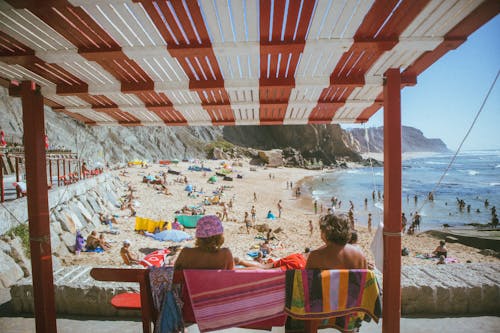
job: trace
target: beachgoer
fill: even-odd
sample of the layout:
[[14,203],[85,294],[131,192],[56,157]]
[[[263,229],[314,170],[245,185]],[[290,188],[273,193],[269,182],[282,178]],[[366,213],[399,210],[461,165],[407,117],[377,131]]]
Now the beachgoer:
[[364,269],[368,266],[365,257],[361,251],[348,243],[351,237],[351,231],[349,219],[344,215],[333,215],[326,215],[320,218],[319,225],[321,233],[321,239],[325,242],[325,246],[311,252],[307,261],[306,269]]
[[16,190],[17,198],[23,197],[27,195],[27,186],[25,182],[21,181],[14,183],[16,184],[15,186]]
[[126,265],[130,265],[139,264],[139,261],[133,254],[130,250],[131,243],[129,240],[125,240],[124,239],[122,248],[120,250],[120,254],[123,260],[123,261]]
[[401,225],[401,229],[403,233],[405,232],[407,224],[407,219],[404,212],[402,212]]
[[273,214],[271,210],[269,210],[267,214],[266,219],[269,219],[274,220],[276,218],[274,214]]
[[318,208],[317,210],[318,207],[317,204],[317,200],[315,200],[313,204],[314,212],[316,215],[317,213]]
[[368,199],[366,198],[364,200],[364,204],[366,210],[368,203]]
[[446,264],[445,260],[445,256],[441,255],[440,257],[439,255],[439,261],[435,264],[439,265],[442,264]]
[[80,231],[78,230],[77,229],[75,244],[75,254],[79,255],[80,253],[84,248],[85,244],[85,240]]
[[447,253],[446,242],[443,240],[441,240],[439,244],[433,252],[433,254],[434,256],[439,258],[441,256],[447,257]]
[[257,196],[255,191],[253,194],[253,199],[255,203],[257,200]]
[[279,269],[284,271],[288,270],[299,269],[304,269],[306,265],[307,258],[310,252],[309,248],[305,248],[304,253],[294,253],[275,261],[264,263],[253,261],[240,260],[239,258],[235,258],[235,264],[237,265],[244,266],[244,268],[236,268],[239,269]]
[[252,222],[255,222],[256,220],[256,211],[255,206],[252,206],[251,210],[251,214]]
[[282,211],[283,207],[282,204],[282,200],[279,200],[277,204],[278,212],[278,217],[281,218]]
[[206,215],[199,219],[197,223],[195,236],[196,236],[195,248],[183,248],[179,254],[174,266],[175,270],[188,269],[234,269],[234,263],[231,251],[227,248],[222,248],[224,241],[222,221],[217,216],[211,215]]
[[[367,269],[367,262],[365,257],[359,248],[348,243],[351,238],[351,234],[350,223],[348,219],[345,215],[332,215],[322,216],[319,221],[319,225],[321,233],[321,239],[325,242],[324,246],[310,253],[306,263],[306,269],[319,269],[323,270],[332,269]],[[319,321],[310,320],[305,322],[305,328],[307,332],[312,331],[316,331],[319,325]],[[350,331],[341,331],[345,333]]]
[[172,224],[172,229],[175,230],[184,230],[184,226],[179,222],[177,216],[176,218],[175,216],[174,221]]
[[372,215],[370,212],[368,215],[368,219],[367,223],[368,231],[370,234],[372,231]]
[[111,249],[111,244],[106,241],[103,233],[101,233],[99,237],[99,245],[102,249],[106,251],[110,249]]
[[352,245],[358,246],[358,235],[356,230],[352,230],[351,233],[351,237],[349,241],[347,242]]
[[413,217],[413,221],[414,229],[419,230],[420,230],[421,217],[418,213],[418,211],[416,211]]
[[310,235],[312,236],[314,228],[313,225],[312,220],[309,220],[309,227]]
[[265,257],[271,253],[272,249],[268,240],[265,240],[260,246],[260,251],[263,255]]
[[224,221],[224,218],[227,222],[228,218],[228,212],[227,205],[224,203],[223,207],[222,216],[221,220]]
[[248,212],[245,212],[244,217],[244,221],[246,228],[248,235],[249,233],[249,231],[251,227],[251,223]]
[[99,245],[99,238],[97,237],[97,233],[95,230],[91,232],[91,233],[87,238],[86,242],[86,246],[87,250],[95,250]]

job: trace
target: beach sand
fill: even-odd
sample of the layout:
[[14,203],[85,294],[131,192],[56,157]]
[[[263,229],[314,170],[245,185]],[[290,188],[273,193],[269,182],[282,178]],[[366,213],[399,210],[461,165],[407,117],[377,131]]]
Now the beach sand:
[[[233,198],[233,207],[229,212],[229,221],[224,221],[225,246],[230,248],[235,257],[245,258],[247,252],[255,249],[261,241],[255,237],[265,235],[252,228],[248,235],[243,220],[245,211],[250,213],[251,206],[255,205],[257,212],[256,224],[267,224],[274,230],[278,228],[283,230],[275,235],[280,240],[273,242],[276,247],[271,254],[276,258],[303,251],[306,246],[315,249],[322,245],[318,225],[318,219],[321,213],[318,206],[318,214],[314,214],[312,199],[304,195],[297,199],[294,190],[287,189],[287,182],[292,181],[294,187],[305,177],[319,175],[323,171],[317,171],[294,168],[275,168],[251,167],[257,171],[250,171],[249,161],[242,161],[242,166],[233,166],[234,181],[223,181],[220,176],[216,184],[208,184],[207,180],[221,164],[221,161],[205,161],[203,166],[212,168],[213,172],[188,171],[190,163],[181,162],[171,168],[182,172],[193,186],[209,195],[222,185],[231,186],[224,193],[222,200],[226,202]],[[190,198],[184,189],[186,184],[174,182],[179,176],[167,174],[168,190],[174,195],[168,196],[156,190],[154,185],[142,183],[142,177],[149,174],[155,175],[162,171],[166,172],[167,168],[156,164],[145,168],[135,166],[126,168],[127,175],[118,177],[126,184],[131,184],[135,190],[134,194],[138,203],[137,216],[160,220],[173,221],[175,211],[180,209],[185,205],[199,205],[203,199],[203,195],[198,198]],[[60,258],[64,265],[124,266],[119,253],[123,240],[127,239],[131,241],[131,250],[141,259],[146,253],[173,245],[194,246],[194,241],[186,241],[181,243],[161,242],[134,232],[135,217],[128,217],[130,211],[117,208],[110,212],[119,215],[116,226],[120,231],[119,235],[106,234],[106,238],[112,245],[111,249],[102,253],[82,253],[78,255],[71,254]],[[416,253],[430,253],[437,247],[439,240],[425,234],[402,237],[402,246],[410,249],[410,255],[401,257],[403,265],[432,265],[437,261],[415,258]],[[447,243],[448,254],[460,262],[500,262],[497,258],[480,254],[478,249],[455,243]],[[374,261],[370,248],[375,231],[369,233],[366,227],[357,226],[359,237],[359,245],[369,261]],[[271,210],[277,216],[277,201],[282,199],[283,209],[282,217],[274,220],[266,220],[267,211]],[[222,206],[205,206],[207,214],[222,213]],[[308,224],[309,219],[313,221],[314,231],[310,234]],[[97,232],[106,232],[110,228],[104,226],[97,228]],[[196,229],[185,229],[193,237]],[[243,174],[243,179],[237,179],[235,174]],[[257,202],[253,200],[254,191],[257,196]],[[120,195],[127,193],[124,186]],[[120,171],[112,171],[118,176]],[[326,214],[326,206],[322,210]]]

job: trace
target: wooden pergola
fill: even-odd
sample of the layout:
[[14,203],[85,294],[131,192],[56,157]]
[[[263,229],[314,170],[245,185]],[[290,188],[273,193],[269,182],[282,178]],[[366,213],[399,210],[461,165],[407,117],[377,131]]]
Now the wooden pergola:
[[45,162],[43,103],[87,125],[159,126],[192,126],[360,123],[367,121],[377,110],[384,106],[384,270],[383,332],[400,332],[401,219],[401,88],[416,84],[418,75],[449,51],[461,45],[468,36],[500,12],[500,2],[496,0],[246,0],[1,0],[0,5],[0,82],[9,87],[10,95],[22,97],[30,229],[36,326],[38,332],[56,332],[56,327]]

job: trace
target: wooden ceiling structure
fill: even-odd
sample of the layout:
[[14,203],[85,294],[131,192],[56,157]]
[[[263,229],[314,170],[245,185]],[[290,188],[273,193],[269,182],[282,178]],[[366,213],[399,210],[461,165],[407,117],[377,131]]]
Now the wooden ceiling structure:
[[468,0],[300,0],[109,0],[0,0],[0,76],[5,82],[31,80],[41,86],[45,104],[89,125],[190,125],[216,125],[321,124],[366,122],[382,105],[384,72],[390,68],[400,68],[402,75],[402,87],[416,84],[417,76],[448,51],[456,48],[474,31],[498,12],[497,1]]
[[384,107],[384,146],[383,313],[382,332],[400,332],[401,294],[401,88],[416,84],[417,76],[448,52],[462,44],[468,36],[500,12],[500,1],[495,0],[109,0],[0,0],[0,83],[9,87],[9,94],[22,97],[31,256],[36,332],[57,332],[51,251],[49,214],[46,174],[46,152],[42,138],[45,134],[43,104],[89,125],[157,126],[201,126],[359,123],[367,121],[379,108]]

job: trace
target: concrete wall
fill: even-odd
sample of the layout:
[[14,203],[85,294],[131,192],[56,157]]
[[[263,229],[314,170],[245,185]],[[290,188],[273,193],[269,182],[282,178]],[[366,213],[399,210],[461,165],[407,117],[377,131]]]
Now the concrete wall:
[[[402,315],[428,316],[481,315],[489,314],[496,315],[500,314],[500,264],[450,264],[448,265],[420,266],[405,266],[402,270]],[[110,305],[110,299],[116,294],[131,290],[139,290],[138,284],[128,283],[115,283],[95,281],[89,275],[90,267],[65,267],[55,273],[56,297],[56,305],[59,313],[79,315],[105,316],[126,315],[131,316],[130,312],[119,312]],[[15,313],[33,313],[33,307],[31,279],[27,278],[11,288],[12,304]]]

